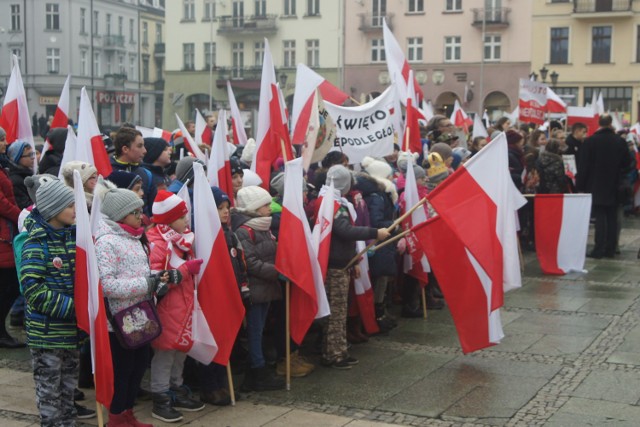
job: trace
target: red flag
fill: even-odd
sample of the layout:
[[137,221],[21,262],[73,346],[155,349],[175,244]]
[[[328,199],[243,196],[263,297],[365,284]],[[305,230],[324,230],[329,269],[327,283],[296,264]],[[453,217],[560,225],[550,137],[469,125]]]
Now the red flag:
[[106,176],[110,175],[112,171],[112,167],[93,111],[90,99],[84,86],[81,91],[80,106],[79,111],[76,156],[75,160],[84,161],[95,166],[99,175]]
[[286,163],[285,170],[283,202],[278,247],[276,257],[276,269],[291,281],[291,304],[289,308],[291,315],[291,338],[300,345],[314,319],[329,315],[329,309],[320,267],[317,256],[312,246],[310,228],[303,207],[303,190],[300,184],[303,180],[302,157]]
[[196,256],[204,261],[197,279],[197,299],[207,323],[200,326],[207,326],[215,339],[218,349],[213,361],[222,365],[227,365],[232,348],[244,317],[245,311],[235,278],[235,274],[229,256],[226,241],[213,196],[202,165],[194,162],[194,229],[198,235],[195,241],[195,250]]
[[227,81],[227,90],[230,107],[232,123],[233,135],[233,144],[241,146],[245,146],[247,142],[247,137],[243,120],[234,95],[231,85],[230,81]]
[[[365,254],[359,261],[360,273],[360,277],[354,280],[354,288],[358,309],[364,328],[368,334],[374,334],[379,332],[379,327],[376,319],[374,295],[370,279],[369,272],[368,258]],[[358,253],[366,247],[365,241],[356,241],[356,249]]]
[[[385,53],[389,75],[398,89],[398,93],[403,94],[407,93],[407,86],[409,82],[411,69],[409,64],[405,57],[402,49],[390,30],[387,25],[386,20],[383,20],[383,36]],[[424,95],[415,77],[413,77],[413,81],[415,96],[419,104],[424,99]]]
[[184,140],[184,144],[191,154],[206,164],[207,160],[206,155],[202,151],[188,132],[184,124],[176,112],[176,118]]
[[218,117],[218,122],[214,136],[211,153],[207,170],[208,177],[210,185],[218,187],[223,190],[226,194],[233,194],[233,189],[229,150],[227,140],[227,129],[226,114],[225,110],[220,110]]
[[575,107],[571,106],[567,108],[567,127],[570,127],[574,124],[579,122],[585,124],[587,127],[587,136],[592,135],[599,127],[599,115],[593,107]]
[[504,336],[502,329],[499,310],[492,310],[493,304],[491,300],[494,296],[491,291],[492,285],[490,278],[456,234],[442,217],[438,216],[424,223],[417,226],[413,230],[429,258],[454,321],[460,343],[465,354],[497,344]]
[[335,191],[332,179],[330,185],[322,187],[318,199],[319,207],[315,223],[312,234],[313,246],[316,253],[317,253],[323,279],[326,278],[331,239],[331,235],[334,217],[339,207],[339,203],[335,201]]
[[66,128],[69,123],[68,123],[70,107],[69,108],[70,88],[70,75],[68,75],[63,87],[57,106],[50,128]]
[[[428,274],[431,270],[427,257],[417,241],[413,233],[409,233],[406,237],[407,243],[407,254],[405,254],[405,265],[404,271],[411,276],[416,278],[424,288],[428,282]],[[412,165],[410,162],[407,168],[404,197],[405,203],[405,209],[410,209],[418,203],[420,199]],[[414,226],[423,223],[427,220],[427,209],[426,204],[417,209],[404,221],[403,226],[404,230],[409,230]]]
[[281,103],[276,82],[274,66],[267,39],[265,39],[265,49],[262,72],[258,117],[256,148],[251,166],[251,170],[257,173],[262,180],[261,186],[268,190],[270,180],[271,166],[279,156],[286,160],[294,159],[293,153],[285,123],[286,119],[282,113],[284,109]]
[[536,253],[543,273],[547,274],[562,275],[572,271],[584,271],[584,266],[591,208],[591,194],[540,194],[535,197],[534,221],[535,227]]
[[567,110],[567,105],[551,88],[547,88],[547,102],[546,106],[547,112],[552,113],[565,113]]
[[[491,279],[492,287],[491,309],[501,308],[503,301],[503,292],[521,286],[520,266],[518,252],[516,229],[516,210],[527,202],[515,187],[508,171],[508,157],[506,135],[502,133],[430,193],[428,197],[433,207],[466,247]],[[475,221],[468,221],[470,212],[473,216]]]
[[207,123],[199,110],[196,107],[195,112],[195,143],[199,145],[203,144],[210,145],[212,140],[211,128],[208,127]]
[[466,134],[468,132],[468,128],[473,124],[473,120],[470,118],[468,116],[461,106],[457,99],[456,99],[454,104],[454,108],[452,114],[450,118],[451,122],[457,127],[463,128]]
[[413,81],[413,71],[410,71],[410,77],[407,85],[406,104],[406,122],[403,139],[403,150],[421,154],[423,150],[421,141],[419,121],[420,119],[424,120],[425,118],[418,108],[419,104],[416,98]]
[[79,171],[74,171],[74,187],[76,211],[76,264],[74,298],[78,327],[90,335],[92,364],[95,378],[96,400],[106,407],[110,407],[114,391],[113,366],[102,287],[99,281],[99,275],[94,245],[85,195]]

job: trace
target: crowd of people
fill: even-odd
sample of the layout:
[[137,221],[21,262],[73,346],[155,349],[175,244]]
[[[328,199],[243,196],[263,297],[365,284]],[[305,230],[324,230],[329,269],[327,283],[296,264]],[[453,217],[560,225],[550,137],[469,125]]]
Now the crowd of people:
[[[153,400],[152,417],[169,423],[181,420],[183,411],[201,411],[205,404],[227,405],[231,402],[225,367],[212,362],[206,365],[189,358],[179,339],[188,327],[194,302],[194,279],[204,262],[194,255],[195,230],[185,202],[176,194],[186,185],[192,198],[196,157],[181,154],[185,146],[182,134],[175,132],[170,142],[157,138],[144,138],[133,126],[125,125],[103,141],[111,157],[112,175],[100,178],[94,165],[78,161],[61,164],[67,129],[53,129],[46,135],[52,148],[40,156],[25,140],[6,143],[4,130],[0,129],[0,317],[0,348],[19,348],[25,345],[9,335],[4,321],[10,313],[11,325],[24,325],[33,363],[37,405],[43,426],[74,425],[76,417],[92,417],[96,413],[75,403],[93,383],[87,337],[77,326],[74,301],[74,275],[76,258],[74,170],[81,176],[89,211],[94,198],[99,198],[102,216],[95,239],[100,279],[107,304],[115,389],[109,412],[109,426],[148,426],[138,421],[133,411],[137,399],[149,397]],[[505,116],[488,128],[489,137],[466,138],[445,115],[435,115],[422,130],[424,153],[404,153],[397,144],[386,158],[365,158],[360,165],[351,165],[343,152],[333,151],[309,169],[302,185],[309,224],[314,226],[321,199],[332,183],[339,206],[335,211],[325,286],[331,314],[311,328],[303,349],[291,341],[291,374],[294,378],[310,375],[318,364],[337,370],[352,369],[359,362],[348,349],[369,339],[354,301],[353,280],[366,273],[350,266],[358,241],[384,240],[397,231],[388,227],[410,207],[405,201],[406,173],[412,170],[420,199],[429,193],[503,131],[507,137],[510,174],[516,187],[526,194],[592,192],[596,227],[596,243],[592,257],[615,256],[620,214],[633,211],[632,188],[637,179],[635,163],[636,135],[611,129],[611,117],[603,116],[596,134],[586,139],[587,126],[574,123],[567,136],[562,124],[553,122],[546,130],[527,125],[516,127]],[[246,308],[246,322],[238,336],[232,356],[234,371],[245,373],[239,390],[260,392],[285,388],[286,343],[283,287],[286,280],[275,267],[284,189],[284,161],[275,161],[268,192],[250,168],[256,146],[251,138],[245,147],[234,147],[231,162],[233,194],[212,187],[235,276],[226,278],[235,284]],[[397,326],[397,315],[406,318],[422,317],[421,287],[425,289],[427,310],[442,309],[445,303],[436,278],[431,272],[426,283],[407,272],[408,241],[404,238],[368,254],[378,334],[385,335]],[[134,348],[123,340],[116,315],[153,300],[162,331],[154,340]],[[534,248],[533,202],[520,210],[520,240],[525,251]],[[573,173],[563,154],[574,157],[577,173]],[[438,215],[428,203],[423,208],[427,217]],[[148,388],[141,385],[148,369],[150,373]],[[34,163],[39,163],[39,174],[34,174]]]

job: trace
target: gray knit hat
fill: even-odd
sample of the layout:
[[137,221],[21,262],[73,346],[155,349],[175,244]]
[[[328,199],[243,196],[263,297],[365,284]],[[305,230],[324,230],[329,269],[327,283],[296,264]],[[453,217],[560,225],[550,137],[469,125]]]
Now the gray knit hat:
[[284,172],[280,172],[272,178],[270,184],[270,188],[274,190],[278,195],[283,196],[284,194]]
[[416,179],[424,178],[426,175],[426,171],[421,166],[417,165],[413,165],[413,169],[414,173]]
[[102,189],[99,193],[102,197],[101,212],[109,219],[116,222],[120,221],[136,209],[141,208],[144,204],[143,200],[138,195],[132,191],[127,189],[113,188],[108,188],[106,191]]
[[48,221],[56,216],[75,201],[73,190],[58,179],[53,179],[42,184],[36,191],[36,202],[37,208],[44,220]]
[[192,183],[194,178],[193,163],[197,162],[203,165],[206,173],[206,167],[205,163],[199,160],[194,157],[188,156],[182,159],[177,163],[176,168],[176,179],[184,184],[188,179]]
[[352,180],[352,176],[350,171],[345,167],[341,165],[334,165],[328,170],[326,182],[329,183],[333,178],[334,188],[340,191],[342,195],[346,195],[350,191]]
[[29,196],[33,203],[36,203],[36,193],[39,187],[45,183],[52,180],[57,180],[58,178],[52,175],[48,174],[42,174],[38,175],[28,176],[24,179],[24,183],[27,189]]

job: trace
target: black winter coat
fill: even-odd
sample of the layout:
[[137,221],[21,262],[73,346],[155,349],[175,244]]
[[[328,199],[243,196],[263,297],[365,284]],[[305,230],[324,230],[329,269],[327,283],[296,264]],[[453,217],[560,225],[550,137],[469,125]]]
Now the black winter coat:
[[334,217],[333,228],[332,228],[328,267],[334,269],[343,269],[356,254],[355,248],[356,241],[375,239],[377,236],[377,229],[369,227],[354,226],[351,222],[348,209],[344,207],[340,207]]
[[33,202],[29,196],[26,186],[24,182],[25,178],[33,175],[33,171],[30,169],[12,162],[9,165],[9,177],[12,183],[15,199],[17,204],[20,209],[23,209],[33,204]]
[[565,174],[564,165],[562,158],[559,154],[551,153],[545,151],[541,153],[536,162],[536,169],[538,172],[540,179],[539,186],[536,193],[545,194],[562,194],[567,192],[568,188],[568,180]]
[[524,155],[522,150],[514,146],[508,146],[508,161],[509,171],[512,179],[515,185],[518,190],[522,191],[523,189],[522,175],[524,170]]

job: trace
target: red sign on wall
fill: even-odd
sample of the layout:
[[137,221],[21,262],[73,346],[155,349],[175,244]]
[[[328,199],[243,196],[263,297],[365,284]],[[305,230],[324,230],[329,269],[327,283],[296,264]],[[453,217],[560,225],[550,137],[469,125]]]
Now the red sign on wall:
[[96,94],[97,104],[135,104],[135,94],[130,92],[109,92],[98,91]]

